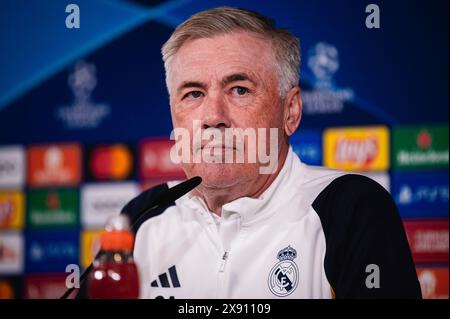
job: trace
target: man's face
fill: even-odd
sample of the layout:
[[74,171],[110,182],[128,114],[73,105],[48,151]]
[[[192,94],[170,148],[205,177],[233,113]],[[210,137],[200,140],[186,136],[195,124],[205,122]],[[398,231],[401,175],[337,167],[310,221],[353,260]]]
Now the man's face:
[[[185,43],[173,57],[168,72],[168,80],[173,128],[185,128],[190,132],[190,136],[194,139],[193,120],[200,120],[201,129],[214,128],[222,132],[228,128],[254,128],[256,133],[258,128],[266,128],[267,148],[269,144],[269,128],[278,128],[278,145],[283,137],[283,107],[279,96],[278,81],[271,43],[267,40],[247,32],[236,32],[209,38],[192,40]],[[203,187],[224,188],[254,181],[258,178],[260,165],[256,155],[256,163],[248,163],[248,152],[258,152],[250,147],[246,140],[244,148],[245,163],[192,163],[184,163],[183,167],[188,177],[199,175],[203,178]],[[194,147],[191,154],[202,151],[216,152],[216,149],[198,149]],[[206,140],[202,145],[208,144]]]

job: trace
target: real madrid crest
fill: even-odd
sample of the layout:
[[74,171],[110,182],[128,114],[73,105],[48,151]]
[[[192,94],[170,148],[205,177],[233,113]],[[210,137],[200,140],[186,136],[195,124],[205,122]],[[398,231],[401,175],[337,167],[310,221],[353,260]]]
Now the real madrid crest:
[[277,257],[279,261],[272,269],[270,272],[268,280],[269,288],[273,294],[280,297],[284,297],[289,295],[296,289],[298,282],[298,278],[299,272],[298,267],[294,260],[297,256],[296,250],[289,245],[289,246],[285,248],[278,252]]

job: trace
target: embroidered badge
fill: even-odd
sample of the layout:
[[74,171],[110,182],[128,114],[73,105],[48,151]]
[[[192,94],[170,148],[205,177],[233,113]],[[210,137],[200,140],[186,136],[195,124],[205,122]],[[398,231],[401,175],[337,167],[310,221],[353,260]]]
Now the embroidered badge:
[[289,246],[285,248],[278,252],[277,257],[279,261],[272,269],[270,272],[268,279],[269,288],[273,294],[280,297],[284,297],[290,295],[296,288],[298,284],[298,278],[299,272],[298,267],[294,260],[297,256],[296,250],[289,245]]

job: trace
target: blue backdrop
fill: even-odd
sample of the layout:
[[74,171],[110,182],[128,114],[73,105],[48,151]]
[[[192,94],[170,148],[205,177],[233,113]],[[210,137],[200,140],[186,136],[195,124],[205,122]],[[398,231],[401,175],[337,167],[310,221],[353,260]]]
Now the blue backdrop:
[[[285,27],[301,39],[301,71],[303,114],[299,131],[291,140],[295,152],[308,164],[323,165],[326,150],[323,146],[323,130],[338,126],[362,126],[356,139],[349,138],[349,155],[373,136],[363,136],[366,126],[386,126],[390,136],[400,136],[396,142],[378,139],[375,157],[383,157],[381,166],[372,170],[370,175],[391,191],[404,221],[421,282],[426,285],[432,277],[434,287],[424,290],[426,298],[448,298],[448,85],[448,0],[416,1],[308,0],[209,0],[205,1],[183,0],[0,0],[0,297],[53,298],[60,296],[64,289],[65,266],[69,264],[88,265],[95,254],[94,232],[101,228],[105,218],[115,213],[143,188],[174,178],[182,177],[182,171],[165,161],[168,145],[167,140],[172,128],[160,49],[177,25],[196,12],[223,5],[242,7],[255,10],[274,19],[279,27]],[[390,164],[400,150],[408,158],[427,156],[431,161],[413,164],[411,169]],[[366,5],[376,3],[380,10],[380,29],[366,28]],[[66,5],[76,3],[80,11],[80,29],[66,28]],[[68,184],[59,183],[60,173],[75,173]],[[73,188],[76,200],[67,199],[62,189]],[[414,125],[412,130],[394,131],[404,125]],[[36,188],[43,188],[42,196],[31,196]],[[42,224],[33,225],[32,220],[43,220]],[[48,179],[40,184],[36,176]],[[431,162],[439,156],[440,162]]]
[[[322,43],[330,51],[336,50],[337,56],[332,56],[339,68],[328,69],[329,83],[334,87],[338,105],[327,111],[313,108],[313,101],[322,98],[312,95],[308,97],[301,127],[324,127],[332,125],[379,123],[389,124],[448,122],[448,1],[379,1],[381,29],[368,29],[365,25],[367,2],[354,0],[338,1],[258,1],[254,0],[240,1],[228,0],[190,1],[186,0],[152,1],[78,0],[82,25],[78,30],[65,28],[66,1],[52,0],[44,1],[2,0],[0,4],[0,143],[25,143],[42,141],[67,140],[93,141],[98,140],[135,140],[145,136],[167,136],[171,127],[160,49],[176,25],[197,11],[221,5],[240,6],[257,10],[275,19],[278,25],[289,29],[301,39],[302,53],[301,77],[304,90],[311,89],[317,82],[317,75],[310,63],[317,51],[317,44]],[[74,94],[68,83],[68,77],[73,72],[74,64],[81,59],[95,66],[96,85],[90,94],[92,105],[106,104],[107,113],[97,119],[98,125],[70,129],[59,115],[61,107],[74,104]],[[91,112],[103,113],[94,107]]]

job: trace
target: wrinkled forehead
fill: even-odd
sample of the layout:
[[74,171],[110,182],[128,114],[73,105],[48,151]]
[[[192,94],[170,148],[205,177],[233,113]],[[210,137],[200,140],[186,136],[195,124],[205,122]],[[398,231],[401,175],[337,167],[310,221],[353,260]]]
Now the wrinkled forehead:
[[219,35],[208,38],[202,38],[186,41],[177,52],[169,59],[167,72],[168,84],[173,87],[179,83],[186,81],[208,81],[213,77],[220,81],[224,77],[233,72],[253,74],[256,78],[261,78],[269,76],[275,72],[275,57],[270,40],[256,34],[245,32],[234,32],[232,33]]

